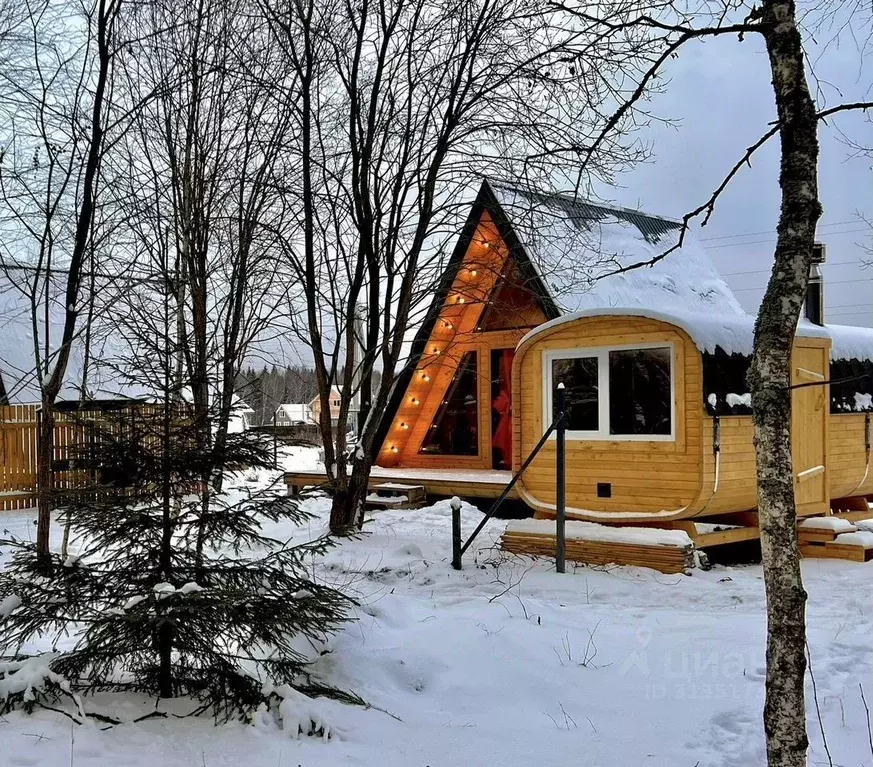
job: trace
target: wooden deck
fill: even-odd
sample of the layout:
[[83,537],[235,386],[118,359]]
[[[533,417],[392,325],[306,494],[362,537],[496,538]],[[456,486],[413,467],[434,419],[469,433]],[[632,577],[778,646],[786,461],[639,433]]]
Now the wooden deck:
[[[455,469],[443,469],[385,468],[376,466],[372,469],[367,489],[373,490],[379,485],[389,482],[405,485],[422,485],[429,496],[457,496],[463,498],[478,498],[495,499],[502,493],[511,480],[512,474],[508,471]],[[284,481],[290,492],[298,492],[302,487],[323,485],[327,480],[326,473],[322,470],[285,472]],[[508,499],[518,499],[517,495],[514,490],[509,492]]]

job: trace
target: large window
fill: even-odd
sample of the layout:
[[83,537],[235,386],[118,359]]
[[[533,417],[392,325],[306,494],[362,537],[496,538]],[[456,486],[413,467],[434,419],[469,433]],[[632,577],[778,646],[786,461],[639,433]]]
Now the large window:
[[424,454],[465,455],[478,456],[478,437],[477,356],[475,351],[465,353],[432,423],[423,441],[420,452]]
[[672,379],[673,349],[669,346],[574,350],[548,352],[545,356],[546,398],[546,423],[555,416],[555,389],[563,382],[565,390],[568,438],[576,439],[672,440],[674,436],[674,400]]

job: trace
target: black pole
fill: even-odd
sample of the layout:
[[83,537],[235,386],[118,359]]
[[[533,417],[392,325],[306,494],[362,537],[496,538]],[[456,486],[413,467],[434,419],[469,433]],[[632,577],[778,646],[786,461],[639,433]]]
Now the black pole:
[[557,407],[556,418],[556,521],[556,569],[558,573],[565,573],[565,516],[566,496],[565,415],[565,389],[563,383],[559,383],[556,392],[556,403]]
[[461,520],[460,516],[461,506],[461,500],[457,497],[453,497],[450,502],[452,513],[452,567],[456,570],[462,570],[461,555]]

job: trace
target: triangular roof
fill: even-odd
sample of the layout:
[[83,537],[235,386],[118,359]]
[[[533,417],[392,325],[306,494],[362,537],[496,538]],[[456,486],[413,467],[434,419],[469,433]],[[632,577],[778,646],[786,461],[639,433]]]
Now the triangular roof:
[[546,194],[495,182],[491,184],[496,202],[513,231],[520,246],[562,314],[589,309],[626,307],[672,309],[695,313],[741,316],[746,314],[691,231],[686,231],[681,248],[652,266],[620,271],[638,264],[648,262],[677,244],[682,228],[681,222],[633,210],[594,203],[566,195]]
[[483,215],[487,213],[510,252],[510,257],[549,321],[579,310],[624,307],[675,309],[698,315],[748,317],[691,232],[686,232],[682,248],[652,266],[615,274],[621,268],[648,261],[676,244],[681,230],[680,222],[632,210],[595,203],[564,195],[548,194],[485,179],[481,185],[424,318],[415,335],[406,364],[398,376],[374,443],[374,451],[379,451],[420,360]]

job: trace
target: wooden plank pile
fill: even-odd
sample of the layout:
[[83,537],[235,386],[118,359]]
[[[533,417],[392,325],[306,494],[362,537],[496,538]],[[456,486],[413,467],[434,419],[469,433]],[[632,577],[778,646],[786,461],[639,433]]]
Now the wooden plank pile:
[[394,483],[383,483],[375,486],[365,498],[365,509],[369,510],[388,509],[417,509],[426,506],[426,495],[424,486],[418,485],[409,485]]
[[[591,523],[570,521],[566,525],[565,556],[568,561],[597,565],[613,564],[646,567],[665,573],[682,573],[693,565],[694,545],[682,531],[668,531],[649,528],[611,528]],[[524,520],[509,523],[500,541],[501,548],[509,553],[553,557],[556,553],[556,541],[553,524],[542,520]]]

